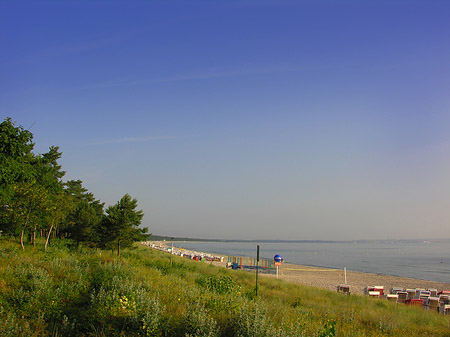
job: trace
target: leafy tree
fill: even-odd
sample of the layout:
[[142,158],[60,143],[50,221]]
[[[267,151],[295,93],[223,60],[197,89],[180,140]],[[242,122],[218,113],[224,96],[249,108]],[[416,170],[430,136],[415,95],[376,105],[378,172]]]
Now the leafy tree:
[[10,118],[6,118],[0,125],[0,207],[5,208],[14,193],[13,187],[14,183],[34,181],[33,171],[31,167],[31,162],[34,158],[32,151],[34,146],[32,133],[21,126],[16,127]]
[[15,225],[9,230],[20,236],[20,242],[22,250],[25,250],[23,241],[24,235],[32,223],[35,223],[39,221],[39,215],[46,206],[47,205],[48,197],[44,188],[34,183],[18,183],[13,185],[14,196],[9,201],[8,205],[4,214],[9,221],[9,223]]
[[109,206],[106,210],[106,215],[99,228],[100,246],[104,248],[112,248],[112,243],[117,245],[118,256],[120,256],[120,252],[121,248],[127,247],[131,246],[133,242],[143,240],[147,235],[144,234],[149,230],[146,228],[139,228],[144,214],[143,214],[142,210],[136,211],[137,201],[136,199],[132,199],[130,195],[126,194],[113,206]]
[[[59,148],[54,146],[50,147],[48,152],[41,155],[36,155],[32,153],[34,146],[32,133],[21,126],[16,127],[11,118],[7,118],[0,125],[0,213],[4,216],[0,216],[0,228],[11,234],[20,235],[20,241],[23,250],[23,235],[33,223],[35,231],[38,224],[44,229],[51,233],[53,226],[61,221],[63,212],[68,206],[68,200],[63,200],[62,178],[66,172],[61,171],[61,166],[56,162],[61,156]],[[45,218],[49,221],[48,225],[44,222]]]
[[47,237],[45,245],[45,250],[46,250],[53,230],[55,230],[55,236],[58,231],[58,226],[63,222],[70,211],[74,206],[70,194],[66,193],[63,187],[62,177],[65,175],[57,161],[61,158],[62,154],[57,146],[51,146],[48,152],[35,157],[32,163],[37,182],[40,186],[44,187],[48,195],[48,206],[45,213],[42,218],[45,222],[42,224],[42,228],[47,232]]
[[84,242],[96,243],[103,248],[110,248],[117,245],[118,256],[122,247],[130,246],[133,242],[145,239],[147,228],[139,228],[143,215],[142,210],[136,210],[137,201],[126,194],[116,205],[108,207],[104,216],[103,211],[104,205],[83,187],[80,180],[72,180],[64,184],[62,180],[65,174],[58,162],[62,155],[57,146],[51,146],[47,153],[36,155],[32,152],[34,146],[32,133],[21,126],[16,127],[11,118],[6,118],[0,125],[0,229],[10,234],[20,236],[21,249],[24,249],[23,241],[25,233],[32,229],[31,237],[34,245],[36,229],[41,229],[41,234],[46,233],[45,250],[53,232],[55,236],[61,233],[79,243]]
[[71,198],[68,194],[61,190],[60,192],[52,194],[49,199],[51,205],[47,209],[47,216],[48,222],[50,226],[47,235],[46,242],[44,248],[46,250],[48,245],[51,233],[54,227],[56,232],[57,226],[64,220],[72,209],[73,209],[74,205]]

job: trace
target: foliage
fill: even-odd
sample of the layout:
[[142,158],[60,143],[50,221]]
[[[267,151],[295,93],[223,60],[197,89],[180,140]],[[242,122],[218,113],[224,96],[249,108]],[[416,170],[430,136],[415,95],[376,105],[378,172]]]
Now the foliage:
[[70,238],[76,241],[78,247],[81,242],[85,242],[91,245],[98,240],[96,239],[95,230],[102,219],[103,213],[103,208],[104,204],[94,198],[93,194],[89,193],[87,189],[83,188],[81,180],[70,180],[64,184],[65,186],[65,190],[72,198],[74,205],[73,209],[69,213],[66,218],[66,227],[62,230]]
[[211,275],[203,274],[198,278],[196,280],[197,284],[210,291],[219,294],[228,294],[232,293],[232,291],[236,289],[236,283],[234,279],[229,275]]
[[254,289],[254,275],[249,272],[228,270],[174,256],[172,269],[169,264],[170,255],[143,247],[132,250],[125,249],[120,258],[109,252],[87,249],[77,252],[66,245],[65,240],[56,240],[48,254],[39,248],[22,251],[17,243],[0,238],[0,336],[181,336],[391,336],[410,335],[443,336],[448,335],[449,317],[415,308],[388,303],[384,306],[377,305],[378,301],[356,295],[346,296],[324,290],[292,284],[266,277],[260,277],[258,297],[250,300],[245,294]]
[[143,216],[142,210],[136,211],[137,201],[136,199],[132,199],[130,195],[126,194],[113,206],[109,206],[106,210],[106,215],[100,227],[100,247],[111,247],[114,242],[117,246],[118,255],[120,256],[120,248],[130,247],[134,242],[144,240],[146,236],[143,234],[147,232],[147,228],[140,228],[138,227],[141,223]]
[[32,133],[21,126],[16,126],[12,119],[7,117],[0,125],[0,200],[0,235],[15,236],[19,241],[24,251],[26,238],[35,247],[36,233],[41,237],[46,237],[44,247],[46,251],[52,237],[69,238],[76,242],[77,247],[84,242],[88,247],[97,245],[102,248],[112,248],[111,243],[116,243],[120,255],[120,247],[130,247],[134,241],[142,240],[147,229],[138,228],[141,222],[143,215],[142,211],[135,211],[137,201],[127,194],[115,205],[108,208],[106,217],[103,212],[103,204],[84,188],[80,180],[72,180],[64,183],[62,179],[65,174],[58,162],[62,155],[57,146],[50,146],[48,152],[41,154],[33,154],[34,145]]
[[335,336],[335,331],[336,321],[330,321],[326,323],[322,331],[320,331],[318,336],[321,337],[331,337]]
[[46,209],[47,197],[47,193],[44,188],[34,183],[22,182],[24,183],[17,183],[12,186],[14,193],[8,204],[8,206],[3,214],[9,217],[9,222],[17,224],[17,229],[22,230],[27,227],[27,223],[36,223],[40,217],[40,212]]
[[32,151],[34,147],[34,143],[32,142],[33,136],[31,132],[20,126],[16,128],[11,118],[8,118],[0,124],[0,162],[2,163],[0,167],[0,195],[3,200],[7,200],[9,190],[6,188],[17,182],[21,182],[31,180],[32,176],[25,166],[27,166],[33,158]]
[[[61,155],[59,148],[54,146],[50,147],[48,152],[41,155],[36,155],[32,152],[34,145],[32,141],[33,135],[27,130],[20,126],[16,127],[9,117],[0,124],[0,157],[2,164],[0,180],[0,211],[3,216],[0,221],[0,227],[5,233],[13,235],[20,235],[20,242],[24,250],[23,237],[30,225],[34,227],[49,231],[55,222],[63,220],[61,203],[69,204],[58,195],[62,192],[62,184],[61,179],[65,174],[57,162]],[[51,224],[43,219],[48,216],[52,217]],[[55,206],[55,200],[60,201]]]

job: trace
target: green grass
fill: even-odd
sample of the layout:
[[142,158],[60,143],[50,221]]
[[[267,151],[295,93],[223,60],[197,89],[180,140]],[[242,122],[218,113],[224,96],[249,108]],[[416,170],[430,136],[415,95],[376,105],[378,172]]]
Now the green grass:
[[141,246],[131,250],[125,250],[120,259],[106,251],[87,250],[77,253],[66,247],[63,240],[55,244],[45,253],[41,246],[21,251],[19,245],[2,238],[0,242],[0,336],[288,336],[450,336],[450,318],[415,308],[354,295],[346,296],[320,289],[292,284],[279,280],[260,277],[258,297],[255,297],[255,275],[249,272],[228,270],[174,256],[170,266],[170,255]]

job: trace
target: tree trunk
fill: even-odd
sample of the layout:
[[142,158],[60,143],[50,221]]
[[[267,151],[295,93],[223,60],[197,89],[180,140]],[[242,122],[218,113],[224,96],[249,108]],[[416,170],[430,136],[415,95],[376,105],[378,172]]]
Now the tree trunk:
[[25,250],[23,242],[24,231],[27,226],[29,218],[30,212],[32,211],[29,211],[26,218],[24,225],[21,232],[20,242],[22,250]]
[[36,225],[34,228],[32,240],[33,242],[33,247],[35,247],[36,232]]
[[120,239],[118,239],[118,256],[120,256]]
[[53,227],[53,223],[52,223],[49,231],[47,237],[44,249],[46,251],[48,244],[51,233]]
[[22,229],[21,233],[20,242],[22,250],[25,250],[24,247],[23,241],[24,229]]

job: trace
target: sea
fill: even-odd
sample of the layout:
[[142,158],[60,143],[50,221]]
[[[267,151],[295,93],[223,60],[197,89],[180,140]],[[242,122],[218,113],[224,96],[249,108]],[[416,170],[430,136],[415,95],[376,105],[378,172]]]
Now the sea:
[[301,265],[313,266],[336,269],[344,269],[363,272],[397,276],[448,283],[450,283],[450,239],[440,239],[438,240],[426,240],[362,241],[342,242],[306,241],[265,241],[261,242],[251,241],[182,241],[175,242],[174,246],[186,249],[232,256],[243,256],[256,257],[256,246],[260,245],[260,257],[272,259],[276,254],[281,255],[285,262]]

